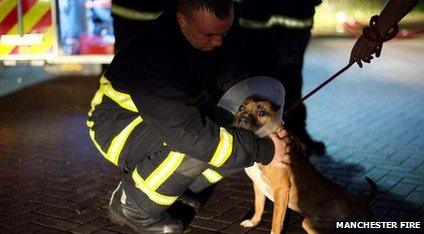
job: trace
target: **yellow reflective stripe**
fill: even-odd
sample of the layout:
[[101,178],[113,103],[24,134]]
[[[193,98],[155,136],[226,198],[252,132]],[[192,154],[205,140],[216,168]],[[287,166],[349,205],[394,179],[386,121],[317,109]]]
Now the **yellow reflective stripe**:
[[313,24],[313,18],[302,19],[298,19],[281,15],[273,15],[266,21],[261,21],[248,19],[244,18],[240,18],[239,21],[240,25],[245,28],[252,29],[268,29],[274,26],[282,26],[288,28],[302,29],[311,28]]
[[211,183],[215,183],[222,179],[223,177],[217,172],[211,169],[207,169],[201,174]]
[[230,156],[232,152],[233,141],[233,137],[231,134],[230,135],[226,129],[221,127],[220,130],[220,140],[217,148],[212,158],[209,163],[214,166],[217,167],[221,167],[227,160]]
[[175,200],[179,197],[175,196],[168,196],[157,193],[154,189],[149,188],[143,179],[138,172],[136,167],[132,173],[132,177],[135,183],[135,187],[139,189],[144,193],[154,202],[161,205],[170,205],[175,202]]
[[111,8],[111,12],[121,17],[134,20],[143,20],[148,21],[153,20],[159,17],[162,13],[161,11],[159,12],[146,12],[138,11],[113,4]]
[[92,121],[87,121],[87,125],[90,129],[91,128],[94,126],[94,122]]
[[136,118],[119,133],[112,141],[110,145],[107,153],[106,156],[107,159],[116,165],[118,165],[118,162],[120,154],[125,144],[127,139],[136,126],[140,124],[142,122],[142,118],[140,116]]
[[[27,11],[23,17],[24,28],[24,32],[22,33],[26,34],[30,32],[34,25],[38,23],[39,21],[46,13],[50,8],[50,1],[44,1],[40,0],[32,6],[30,10]],[[15,47],[15,45],[1,45],[0,48],[0,54],[9,54]],[[8,31],[8,35],[14,34],[18,34],[18,24],[16,24]]]
[[[94,122],[92,121],[87,121],[87,125],[89,128],[89,134],[91,139],[95,146],[102,155],[106,158],[108,157],[101,147],[97,142],[95,139],[95,133],[91,128],[94,126]],[[90,117],[95,109],[95,105],[96,106],[102,102],[103,93],[99,90],[98,90],[95,95],[91,103],[91,109],[88,114]]]
[[44,35],[43,42],[39,44],[33,45],[27,47],[23,47],[21,50],[21,53],[26,54],[36,54],[47,53],[52,48],[54,41],[54,31],[52,26],[49,26],[48,30],[44,33]]
[[150,188],[154,190],[155,190],[167,180],[171,175],[178,167],[182,162],[185,156],[184,154],[177,152],[171,151],[168,155],[166,159],[153,171],[145,181],[146,185]]
[[93,112],[94,112],[96,106],[100,104],[102,102],[103,94],[102,90],[100,88],[96,93],[92,100],[91,104],[91,108],[89,112],[88,111],[88,116],[91,117]]
[[[140,124],[143,120],[139,115],[129,124],[115,137],[113,138],[106,154],[95,139],[95,132],[91,129],[94,125],[94,121],[87,121],[87,125],[90,129],[89,133],[92,140],[96,147],[104,157],[113,163],[113,164],[118,165],[119,157],[127,139],[136,126]],[[131,111],[137,112],[137,110],[129,95],[119,92],[114,90],[109,81],[103,76],[100,80],[100,89],[96,93],[91,103],[91,109],[87,115],[91,117],[95,109],[95,107],[101,103],[104,95],[109,97],[122,107]]]
[[113,88],[110,82],[103,76],[102,76],[100,80],[101,87],[100,88],[104,94],[110,98],[123,108],[124,108],[130,111],[138,113],[138,111],[130,96],[130,95],[117,91]]
[[[136,126],[140,124],[143,120],[139,115],[117,135],[112,141],[106,154],[101,147],[95,139],[95,132],[91,129],[94,125],[94,121],[87,121],[87,125],[90,129],[89,131],[90,137],[98,150],[103,156],[114,164],[118,166],[119,157],[123,147],[127,139]],[[96,106],[100,104],[102,101],[104,93],[104,89],[101,87],[96,93],[91,103],[91,109],[88,114],[88,116],[92,116]]]
[[4,18],[17,6],[17,2],[19,1],[13,0],[2,0],[4,1],[0,1],[0,9],[3,9],[0,12],[0,22],[4,20]]
[[142,118],[141,117],[137,117],[118,134],[112,141],[108,149],[107,153],[103,151],[103,150],[100,145],[99,145],[95,139],[95,133],[93,129],[90,128],[94,125],[94,121],[87,121],[87,125],[90,129],[89,130],[89,134],[92,141],[101,154],[107,159],[113,163],[113,164],[118,165],[119,157],[122,150],[125,144],[127,139],[136,126],[142,122]]
[[[106,154],[101,147],[97,142],[95,139],[95,133],[90,127],[89,132],[89,134],[91,139],[95,146],[102,155],[106,158],[107,158],[107,155]],[[94,121],[93,123],[90,123],[90,124],[94,125]],[[87,125],[89,125],[89,121],[88,123],[87,121]]]

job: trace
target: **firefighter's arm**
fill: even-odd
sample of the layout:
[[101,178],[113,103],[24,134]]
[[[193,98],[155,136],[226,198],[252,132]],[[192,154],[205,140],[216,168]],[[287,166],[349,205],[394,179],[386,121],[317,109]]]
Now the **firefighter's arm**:
[[131,96],[143,120],[147,124],[153,129],[172,150],[183,153],[207,162],[214,158],[221,162],[228,160],[234,160],[246,166],[252,165],[254,161],[267,164],[272,160],[274,153],[274,145],[271,139],[262,139],[255,136],[251,131],[230,127],[225,127],[219,126],[206,116],[202,116],[199,112],[196,107],[191,104],[192,100],[183,89],[174,84],[175,77],[169,77],[154,69],[149,69],[144,66],[139,66],[136,74],[131,76],[140,77],[130,91]]

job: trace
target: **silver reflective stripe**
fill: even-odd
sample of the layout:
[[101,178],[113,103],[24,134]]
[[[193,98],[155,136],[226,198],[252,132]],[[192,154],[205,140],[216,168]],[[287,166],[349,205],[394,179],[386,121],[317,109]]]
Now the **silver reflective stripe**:
[[289,28],[293,28],[302,29],[311,28],[313,24],[313,18],[311,17],[312,18],[302,19],[304,20],[288,17],[280,15],[274,15],[269,19],[268,24],[269,24],[273,26],[277,26],[276,25],[285,27]]
[[122,183],[123,182],[119,182],[118,186],[117,187],[113,192],[110,199],[109,205],[111,205],[112,202],[116,192],[118,191]]
[[162,13],[161,11],[157,12],[148,12],[138,11],[113,4],[111,8],[112,13],[117,15],[121,17],[133,20],[142,20],[147,21],[154,20],[159,17]]
[[279,26],[288,28],[299,29],[303,29],[312,28],[313,24],[313,18],[302,19],[298,19],[281,15],[273,15],[266,21],[261,21],[242,18],[239,19],[239,22],[242,27],[249,29],[268,29],[274,26]]

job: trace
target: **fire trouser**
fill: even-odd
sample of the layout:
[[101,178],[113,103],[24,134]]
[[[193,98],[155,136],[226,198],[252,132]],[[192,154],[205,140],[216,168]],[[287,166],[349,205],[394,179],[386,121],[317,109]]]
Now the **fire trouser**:
[[[234,157],[232,150],[233,140],[232,135],[224,128],[220,128],[220,139],[217,148],[208,163],[179,152],[171,151],[170,147],[160,141],[151,128],[145,125],[143,120],[129,95],[115,90],[106,78],[102,77],[100,81],[100,88],[95,95],[92,101],[87,123],[91,140],[99,151],[105,158],[124,171],[123,186],[128,189],[127,193],[136,201],[137,205],[153,213],[161,213],[169,206],[185,191],[190,188],[194,192],[198,192],[225,177],[242,170],[244,157]],[[145,137],[150,135],[152,139],[147,142]]]
[[224,177],[240,171],[244,168],[240,165],[224,165],[220,168],[214,168],[202,161],[186,155],[176,153],[167,153],[154,157],[146,157],[140,160],[132,170],[125,172],[122,181],[123,186],[127,196],[131,197],[138,209],[151,217],[157,217],[164,213],[177,199],[181,195],[188,189],[194,192],[199,192],[204,189],[217,182]]
[[[142,157],[140,151],[136,149],[125,151],[127,155],[120,155],[119,164],[114,164],[124,170],[123,177],[121,183],[125,190],[127,196],[131,197],[135,204],[137,209],[151,217],[157,217],[167,210],[167,208],[175,202],[179,196],[189,189],[193,192],[199,192],[226,177],[244,169],[243,161],[234,157],[230,157],[220,166],[216,167],[211,164],[181,153],[169,150],[168,146],[163,146],[163,149]],[[137,147],[138,139],[135,137],[127,140],[126,144]],[[137,127],[132,134],[137,135]]]
[[[113,163],[122,169],[124,173],[121,183],[125,190],[127,196],[130,196],[138,208],[155,217],[165,212],[167,208],[175,202],[179,196],[189,189],[194,192],[198,192],[221,180],[223,178],[238,172],[244,169],[243,160],[239,157],[231,157],[231,155],[218,167],[213,165],[213,156],[210,162],[205,162],[185,154],[169,150],[168,146],[164,145],[161,150],[158,150],[153,153],[144,153],[138,137],[140,128],[135,127],[131,135],[126,141],[120,157]],[[100,134],[91,134],[94,142],[96,146],[100,147],[97,141],[102,141]],[[113,162],[113,157],[109,157],[109,149],[107,153],[101,151],[104,156],[109,160]]]

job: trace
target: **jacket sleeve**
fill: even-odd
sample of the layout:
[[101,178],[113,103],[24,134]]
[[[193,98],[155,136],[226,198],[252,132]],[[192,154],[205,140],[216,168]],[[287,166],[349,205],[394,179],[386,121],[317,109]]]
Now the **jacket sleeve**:
[[[231,159],[241,162],[245,166],[249,166],[256,162],[267,164],[272,160],[274,153],[274,146],[272,141],[268,138],[258,138],[250,131],[233,127],[225,127],[219,126],[207,117],[200,114],[196,107],[191,104],[192,100],[185,91],[173,82],[174,77],[171,77],[156,69],[145,65],[143,66],[133,64],[119,72],[119,79],[113,79],[119,81],[119,88],[130,94],[142,118],[161,138],[172,150],[186,154],[203,161],[210,163],[213,158],[217,159],[221,165],[230,157],[237,157]],[[109,74],[113,76],[118,74]]]

